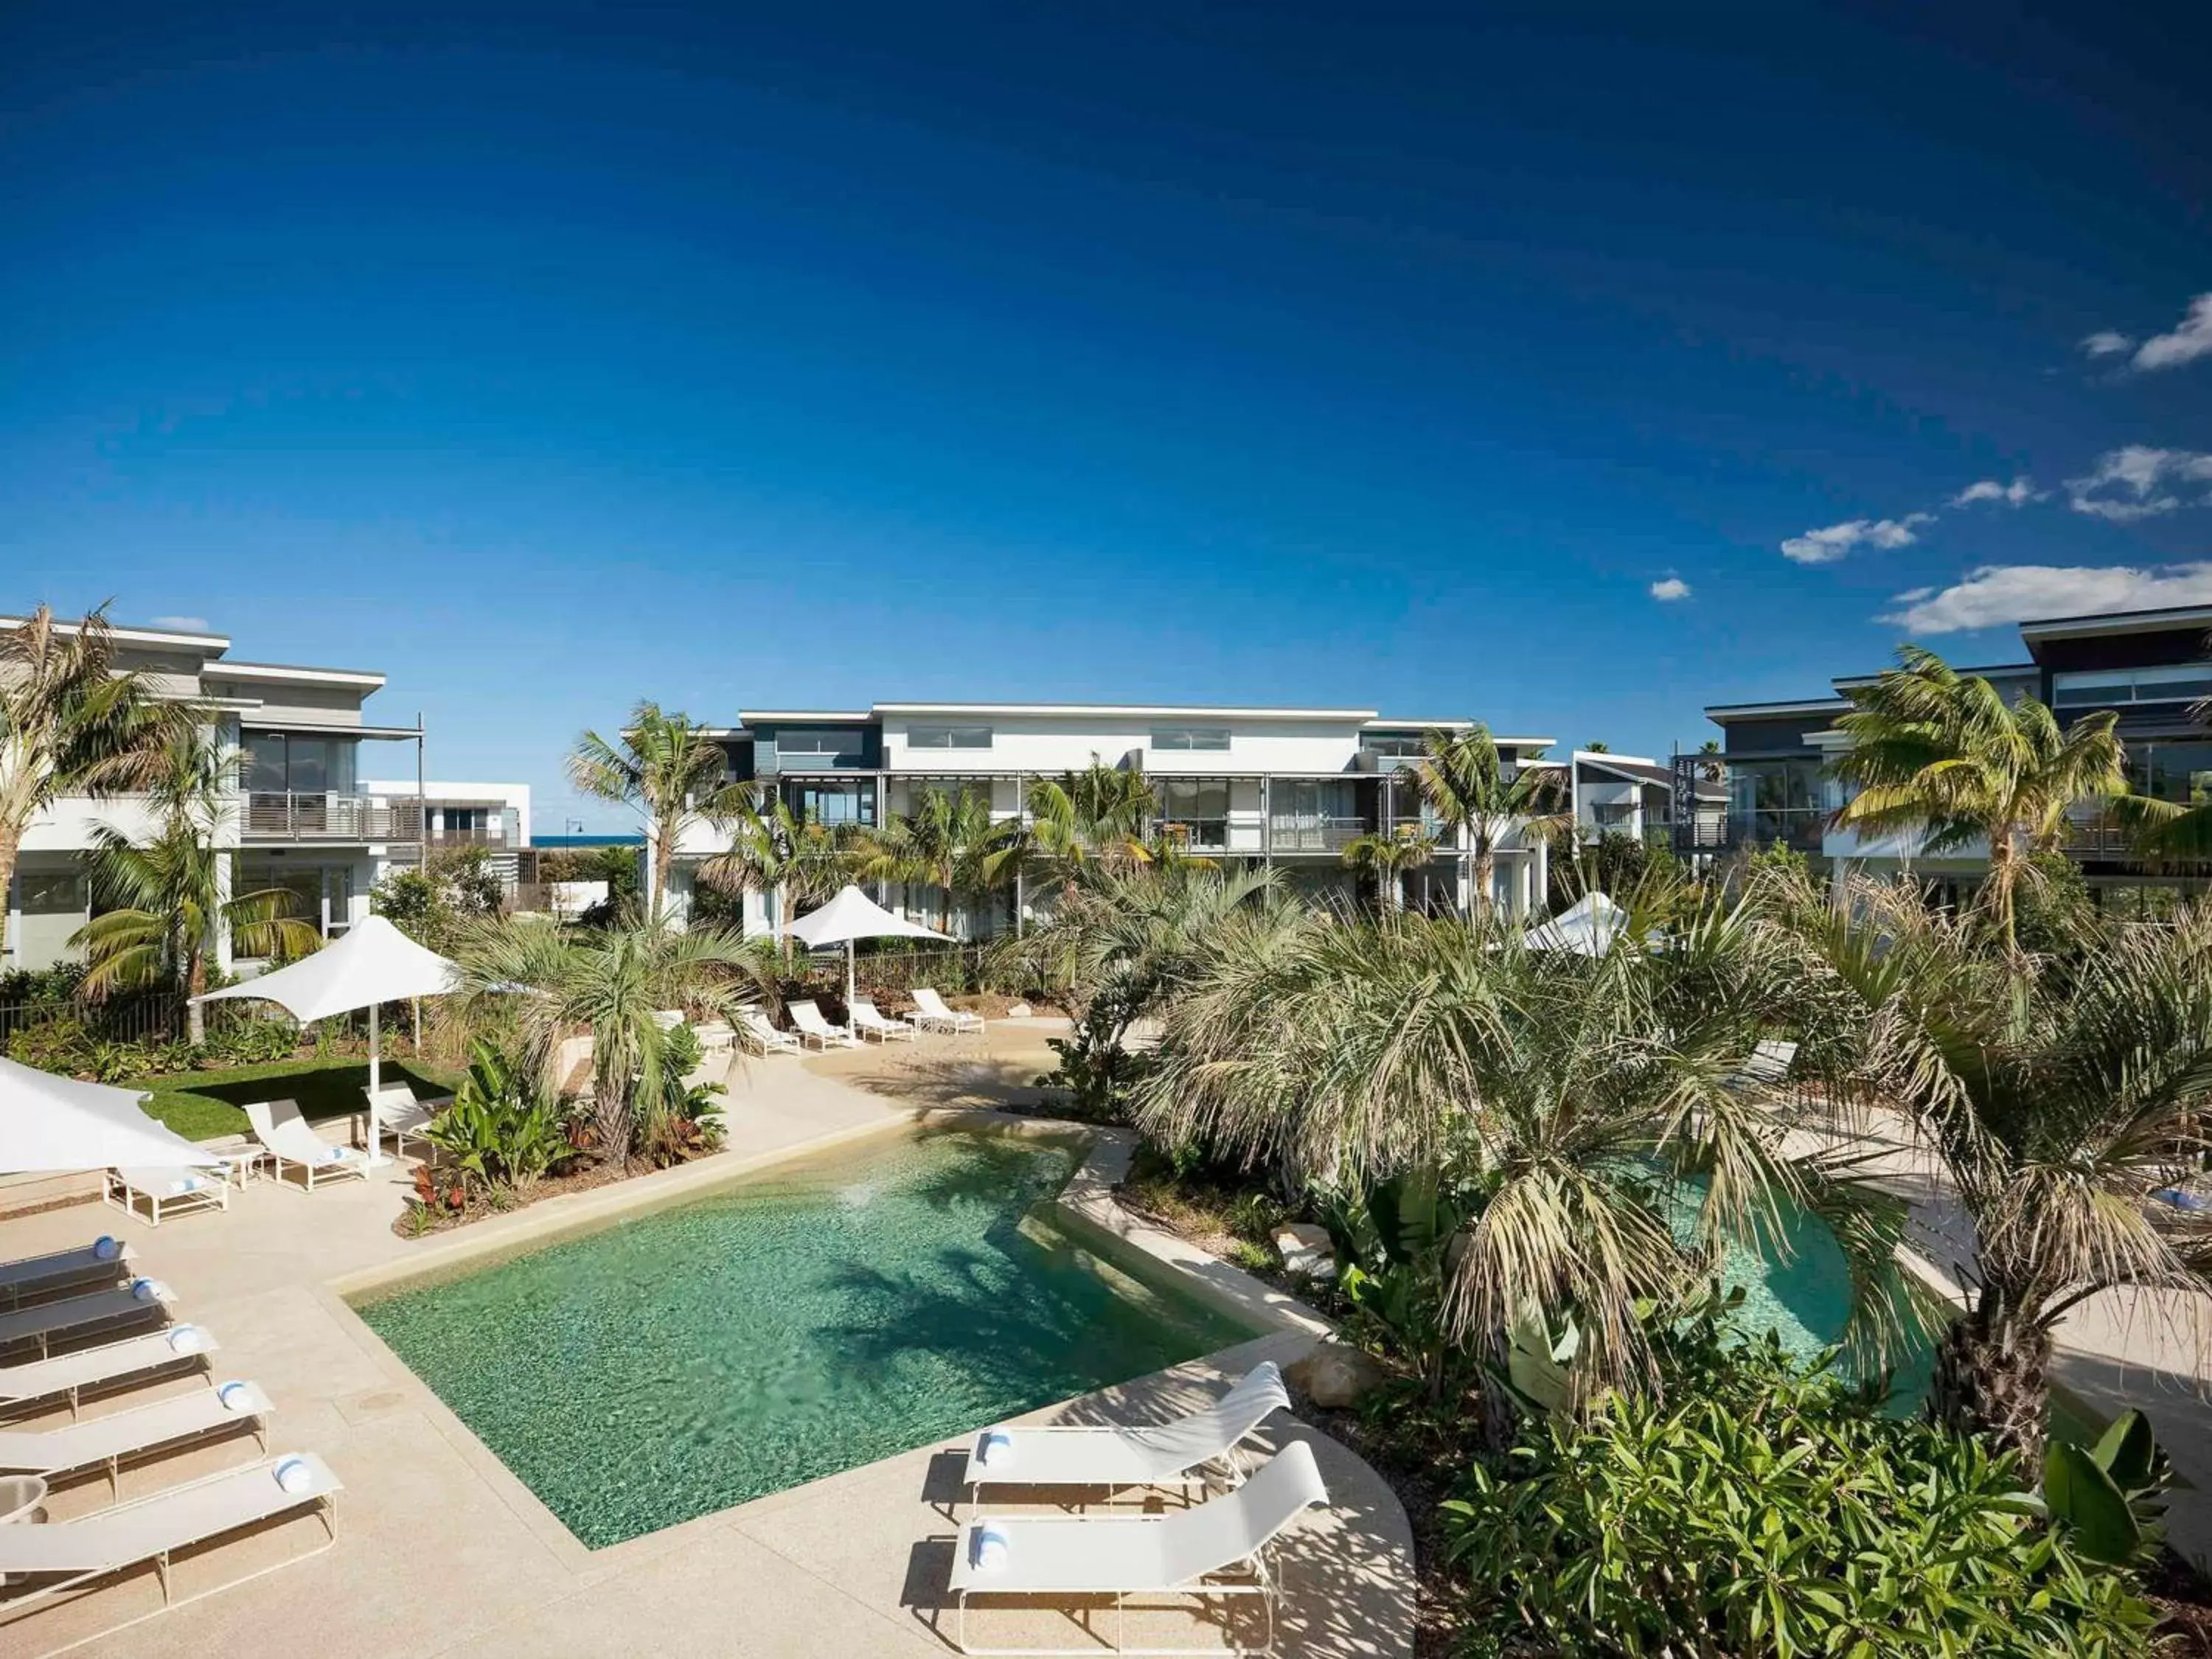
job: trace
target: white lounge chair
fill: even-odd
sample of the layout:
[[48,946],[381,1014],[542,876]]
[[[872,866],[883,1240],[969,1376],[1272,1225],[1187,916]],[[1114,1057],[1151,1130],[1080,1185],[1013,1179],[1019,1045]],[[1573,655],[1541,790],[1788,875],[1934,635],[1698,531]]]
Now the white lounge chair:
[[451,1100],[418,1101],[410,1086],[403,1083],[382,1087],[370,1101],[374,1109],[371,1120],[377,1135],[374,1151],[380,1151],[382,1136],[391,1135],[395,1156],[404,1155],[405,1145],[410,1139],[426,1148],[429,1146],[424,1131]]
[[908,1018],[917,1028],[941,1030],[955,1033],[969,1031],[981,1032],[987,1029],[987,1022],[981,1015],[950,1008],[933,988],[916,988],[912,993],[916,1004],[916,1012]]
[[104,1327],[137,1321],[167,1320],[167,1306],[174,1297],[167,1286],[155,1280],[142,1278],[125,1285],[0,1314],[0,1350],[23,1345],[33,1346],[41,1359],[48,1355],[53,1344],[89,1335]]
[[741,1012],[739,1036],[745,1043],[763,1055],[776,1053],[803,1054],[805,1045],[797,1036],[775,1028],[761,1012],[749,1009]]
[[82,1395],[151,1373],[180,1367],[209,1366],[208,1357],[221,1346],[213,1335],[197,1326],[181,1323],[101,1346],[81,1349],[59,1356],[0,1367],[0,1413],[20,1413],[50,1400],[66,1399],[74,1415]]
[[1042,1488],[1177,1486],[1186,1496],[1217,1470],[1233,1486],[1245,1473],[1236,1458],[1236,1449],[1275,1411],[1289,1409],[1291,1402],[1278,1366],[1269,1360],[1256,1367],[1211,1407],[1157,1427],[1133,1428],[1120,1425],[1002,1426],[983,1431],[970,1447],[963,1476],[979,1505],[987,1485]]
[[307,1124],[294,1100],[247,1103],[244,1106],[254,1138],[270,1153],[280,1182],[287,1163],[301,1167],[306,1189],[312,1192],[320,1182],[367,1176],[366,1160],[356,1148],[331,1146],[321,1140]]
[[694,1032],[699,1042],[702,1055],[733,1050],[738,1041],[735,1029],[726,1023],[716,1021],[694,1026]]
[[227,1174],[209,1170],[120,1168],[105,1171],[103,1197],[106,1203],[156,1227],[174,1214],[227,1209],[232,1190]]
[[165,1607],[184,1603],[171,1601],[171,1555],[296,1510],[311,1510],[323,1520],[327,1537],[316,1548],[183,1599],[194,1601],[327,1549],[335,1540],[333,1498],[342,1485],[325,1463],[311,1454],[286,1454],[178,1486],[66,1522],[29,1522],[0,1527],[0,1571],[7,1583],[0,1591],[0,1619],[12,1618],[128,1568],[152,1561],[160,1575]]
[[231,1382],[46,1431],[0,1431],[0,1469],[53,1476],[95,1468],[104,1468],[115,1493],[121,1465],[163,1449],[247,1426],[266,1450],[264,1421],[273,1406],[252,1382]]
[[1757,1042],[1746,1061],[1729,1080],[1729,1086],[1738,1091],[1753,1085],[1776,1086],[1784,1083],[1800,1046],[1794,1041],[1767,1040]]
[[90,1244],[0,1264],[0,1308],[14,1308],[33,1299],[103,1287],[131,1274],[132,1252],[128,1245],[109,1237]]
[[880,1042],[899,1039],[913,1041],[916,1035],[915,1028],[906,1019],[888,1018],[878,1011],[871,1000],[855,998],[850,1007],[851,1030],[861,1037],[873,1036]]
[[[965,1622],[971,1598],[991,1596],[1078,1602],[1111,1597],[1116,1612],[1115,1653],[1127,1651],[1122,1638],[1127,1601],[1133,1596],[1193,1598],[1249,1595],[1260,1597],[1266,1633],[1260,1645],[1177,1649],[1148,1646],[1136,1651],[1152,1655],[1182,1653],[1263,1655],[1273,1652],[1276,1584],[1265,1554],[1268,1545],[1308,1507],[1328,1502],[1310,1447],[1297,1441],[1287,1446],[1237,1488],[1194,1507],[1158,1516],[988,1517],[971,1521],[959,1530],[950,1585],[957,1609],[957,1648],[970,1656],[1051,1655],[1066,1648],[980,1648],[969,1644]],[[1085,1620],[1085,1651],[1097,1650],[1097,1634]]]
[[787,1006],[802,1042],[810,1042],[824,1050],[831,1045],[860,1047],[860,1041],[848,1028],[831,1025],[812,1000],[798,1000]]

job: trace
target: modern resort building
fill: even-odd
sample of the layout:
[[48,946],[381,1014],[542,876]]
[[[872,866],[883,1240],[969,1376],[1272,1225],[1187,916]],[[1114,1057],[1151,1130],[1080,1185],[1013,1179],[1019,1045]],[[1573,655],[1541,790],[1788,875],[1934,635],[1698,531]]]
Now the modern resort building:
[[[1710,706],[1705,713],[1722,731],[1720,754],[1682,754],[1673,760],[1672,783],[1677,804],[1717,787],[1725,793],[1725,810],[1704,816],[1675,810],[1673,836],[1678,853],[1721,854],[1750,845],[1788,845],[1828,871],[1863,868],[1877,874],[1909,868],[1934,880],[1976,878],[1986,867],[1986,848],[1967,847],[1930,859],[1912,836],[1869,837],[1830,826],[1830,817],[1846,802],[1844,787],[1826,769],[1846,739],[1834,722],[1851,707],[1844,693],[1874,683],[1875,674],[1834,678],[1828,693],[1796,701]],[[2212,607],[2185,607],[2026,622],[2019,629],[2027,659],[1960,670],[1987,679],[2007,696],[2033,696],[2051,708],[2062,725],[2098,710],[2114,710],[2126,749],[2132,789],[2161,799],[2193,805],[2212,799],[2212,732],[2197,712],[2212,693]],[[2081,866],[2091,890],[2111,898],[2203,886],[2203,874],[2146,872],[2128,860],[2126,839],[2116,827],[2085,812],[2071,830],[2065,851]]]
[[[793,812],[830,825],[878,826],[889,814],[909,812],[929,790],[972,792],[984,798],[995,821],[1023,819],[1030,781],[1103,765],[1142,775],[1151,784],[1153,830],[1171,834],[1193,855],[1273,866],[1302,890],[1349,891],[1358,878],[1342,866],[1344,849],[1360,837],[1414,823],[1437,829],[1406,769],[1418,761],[1426,730],[1468,730],[1470,720],[1386,720],[1371,709],[1001,703],[886,702],[847,711],[744,710],[737,726],[714,731],[729,754],[731,776],[772,787]],[[1546,882],[1546,847],[1515,833],[1497,850],[1494,897],[1518,915],[1540,906]],[[1472,899],[1473,851],[1463,836],[1407,878],[1408,902],[1431,908],[1462,908]],[[726,836],[702,823],[679,845],[671,884],[679,904],[690,897],[699,865],[728,846]],[[970,935],[994,931],[1029,908],[1029,896],[1014,891],[982,914],[951,919]],[[1538,735],[1496,739],[1509,769],[1533,762],[1554,740]],[[762,896],[747,895],[744,918],[749,932],[774,926]],[[886,898],[926,917],[938,896],[893,892]]]
[[[529,846],[529,787],[522,784],[438,784],[421,777],[422,723],[380,723],[364,707],[386,684],[379,672],[234,660],[229,637],[210,633],[120,626],[112,629],[119,666],[143,673],[161,696],[198,704],[240,757],[239,774],[215,835],[231,892],[288,888],[296,897],[296,914],[333,936],[368,915],[371,889],[388,872],[444,847],[485,846],[511,882],[517,854]],[[69,940],[92,915],[86,861],[101,823],[137,836],[153,828],[144,801],[128,796],[64,799],[31,821],[9,891],[4,969],[46,967],[73,954]],[[393,769],[368,762],[363,745],[413,745],[414,777],[371,776]],[[232,967],[228,936],[218,930],[217,962]],[[0,629],[22,624],[23,617],[0,617]]]

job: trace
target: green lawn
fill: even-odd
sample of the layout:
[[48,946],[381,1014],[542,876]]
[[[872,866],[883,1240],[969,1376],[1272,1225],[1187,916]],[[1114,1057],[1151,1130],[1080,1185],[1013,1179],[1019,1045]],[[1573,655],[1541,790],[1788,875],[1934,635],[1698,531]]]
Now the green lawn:
[[[144,1109],[175,1132],[196,1141],[246,1131],[243,1102],[291,1097],[308,1120],[360,1111],[364,1108],[368,1069],[365,1060],[289,1060],[223,1070],[201,1071],[135,1079],[123,1086],[152,1091]],[[387,1059],[382,1064],[380,1075],[386,1086],[406,1082],[419,1097],[450,1095],[461,1074]]]

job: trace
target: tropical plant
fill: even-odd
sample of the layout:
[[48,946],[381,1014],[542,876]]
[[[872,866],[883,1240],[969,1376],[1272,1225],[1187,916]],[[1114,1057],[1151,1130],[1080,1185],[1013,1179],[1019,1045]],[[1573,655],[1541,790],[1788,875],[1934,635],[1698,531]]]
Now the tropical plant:
[[2154,1613],[2127,1577],[2090,1560],[2069,1530],[2042,1528],[2014,1458],[1936,1425],[1886,1417],[1866,1394],[1791,1361],[1775,1342],[1716,1341],[1707,1334],[1663,1395],[1616,1395],[1587,1425],[1553,1417],[1531,1422],[1502,1468],[1472,1467],[1458,1495],[1443,1506],[1447,1556],[1466,1587],[1461,1651],[1491,1656],[1540,1650],[1583,1659],[1625,1655],[1719,1655],[1761,1659],[1801,1655],[1973,1654],[1978,1659],[2112,1658],[2150,1653]]
[[1924,1151],[1975,1227],[1972,1258],[1948,1264],[1967,1296],[1938,1342],[1929,1408],[1943,1421],[2039,1460],[2045,1444],[2053,1327],[2070,1310],[2105,1290],[2202,1294],[2212,1261],[2212,1226],[2201,1213],[2159,1199],[2193,1176],[2208,1146],[2205,1126],[2212,1111],[2212,902],[2183,906],[2171,926],[2112,929],[2060,958],[1987,950],[1972,919],[1942,915],[1905,884],[1852,883],[1832,905],[1799,911],[1810,957],[1806,1040],[1796,1060],[1838,1106],[1887,1115]]
[[1456,1347],[1448,1336],[1444,1315],[1451,1279],[1450,1252],[1470,1218],[1480,1195],[1458,1192],[1433,1169],[1417,1169],[1376,1183],[1358,1196],[1336,1196],[1322,1212],[1340,1261],[1340,1286],[1353,1310],[1352,1332],[1399,1359],[1433,1405],[1441,1403]]
[[722,1144],[726,1127],[720,1102],[727,1091],[721,1082],[690,1083],[689,1079],[703,1064],[703,1050],[695,1030],[688,1023],[671,1030],[661,1063],[661,1096],[644,1115],[639,1137],[642,1149],[655,1164],[665,1167],[716,1149]]
[[489,1042],[479,1040],[471,1046],[471,1062],[450,1104],[425,1127],[425,1139],[477,1187],[529,1187],[573,1153],[557,1098],[523,1065],[515,1063]]
[[2009,702],[1984,678],[1959,674],[1934,653],[1908,644],[1899,648],[1899,666],[1846,693],[1853,708],[1835,722],[1850,744],[1832,763],[1832,774],[1856,792],[1831,817],[1836,828],[1915,836],[1925,854],[1936,857],[1985,842],[1990,865],[1982,895],[1991,921],[2008,949],[2015,947],[2015,890],[2039,878],[2034,855],[2061,849],[2075,809],[2094,803],[2143,826],[2172,815],[2166,804],[2130,796],[2113,711],[2089,713],[2063,731],[2049,708],[2025,695]]
[[1492,903],[1497,854],[1504,840],[1517,830],[1526,836],[1551,837],[1571,830],[1572,814],[1563,801],[1554,770],[1522,764],[1510,772],[1487,727],[1479,722],[1462,732],[1432,728],[1423,735],[1425,757],[1413,772],[1417,785],[1448,842],[1456,845],[1463,836],[1471,855],[1472,909],[1486,912]]
[[945,894],[946,921],[962,898],[989,895],[1013,884],[1022,851],[1022,832],[1018,823],[994,822],[988,793],[979,790],[925,788],[917,793],[909,812],[890,814],[882,826],[860,836],[853,853],[854,870],[860,880],[933,888]]
[[371,913],[383,916],[418,942],[441,953],[448,952],[466,920],[496,915],[506,896],[504,883],[491,865],[488,850],[474,847],[442,848],[431,854],[423,869],[401,868],[392,871],[370,891]]
[[114,824],[97,823],[91,830],[90,887],[96,913],[70,939],[88,957],[80,994],[93,1000],[121,991],[166,986],[185,998],[189,1040],[198,1043],[204,1036],[204,1011],[193,999],[208,990],[208,956],[217,925],[228,927],[234,948],[246,956],[298,957],[313,952],[322,943],[316,927],[295,916],[295,897],[288,889],[274,888],[226,897],[222,891],[228,854],[214,845],[226,817],[238,757],[202,726],[175,726],[161,748],[161,769],[149,779],[148,805],[155,824],[151,834],[139,837]]
[[715,821],[727,812],[744,787],[728,781],[727,757],[720,745],[683,714],[666,713],[648,699],[636,704],[616,743],[587,729],[567,760],[571,783],[585,795],[634,808],[647,820],[652,873],[648,902],[653,918],[667,914],[669,878],[674,854],[684,830],[696,823]]
[[[1631,921],[1612,949],[1592,959],[1530,948],[1517,929],[1397,915],[1373,918],[1316,916],[1272,934],[1223,933],[1167,1011],[1158,1069],[1137,1090],[1138,1125],[1172,1145],[1191,1139],[1303,1181],[1359,1194],[1414,1172],[1431,1172],[1468,1205],[1469,1220],[1450,1242],[1443,1328],[1495,1377],[1504,1374],[1516,1326],[1574,1322],[1581,1334],[1576,1383],[1581,1402],[1653,1380],[1652,1359],[1638,1305],[1702,1279],[1727,1246],[1771,1247],[1784,1216],[1802,1207],[1826,1219],[1855,1279],[1854,1341],[1876,1358],[1898,1345],[1899,1308],[1892,1256],[1902,1208],[1790,1139],[1794,1096],[1747,1070],[1756,1045],[1793,1018],[1788,982],[1777,980],[1789,943],[1741,902],[1676,917],[1662,951]],[[1486,1434],[1497,1445],[1510,1425],[1511,1402],[1500,1388],[1483,1387]]]
[[720,798],[715,823],[730,839],[731,846],[701,866],[699,881],[718,892],[738,896],[749,890],[772,896],[771,933],[788,946],[784,930],[796,914],[833,896],[854,868],[854,852],[850,837],[817,822],[794,814],[785,801],[755,787],[739,787]]
[[[179,728],[195,726],[199,716],[189,705],[163,701],[144,677],[118,666],[116,641],[103,605],[74,625],[57,621],[50,607],[41,605],[25,621],[0,629],[0,894],[11,884],[24,834],[32,818],[66,794],[100,796],[147,787],[167,769],[171,739]],[[0,949],[6,945],[6,915],[0,909]]]
[[1030,820],[1024,853],[1041,878],[1067,895],[1091,871],[1121,873],[1152,861],[1146,831],[1156,805],[1151,785],[1141,772],[1109,767],[1095,761],[1085,770],[1030,781],[1026,800]]
[[537,921],[483,922],[468,930],[456,954],[464,975],[459,1000],[465,1018],[514,1020],[523,1060],[545,1087],[554,1086],[559,1046],[573,1034],[592,1036],[593,1122],[602,1157],[628,1163],[638,1148],[640,1124],[650,1125],[665,1109],[672,1070],[684,1052],[655,1016],[672,1008],[735,1025],[744,1006],[773,994],[772,959],[765,948],[715,927],[678,932],[660,920],[633,918],[607,928],[565,929]]
[[1364,835],[1350,842],[1342,850],[1341,861],[1347,867],[1370,876],[1375,882],[1378,903],[1386,910],[1400,909],[1404,904],[1404,876],[1409,872],[1426,866],[1438,848],[1437,841],[1414,826],[1401,826],[1392,833]]

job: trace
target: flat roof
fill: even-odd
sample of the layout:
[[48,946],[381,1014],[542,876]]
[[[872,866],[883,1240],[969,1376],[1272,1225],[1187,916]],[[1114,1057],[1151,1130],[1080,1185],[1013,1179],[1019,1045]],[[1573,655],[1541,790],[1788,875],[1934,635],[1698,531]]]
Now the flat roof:
[[1367,724],[1378,719],[1377,710],[1364,709],[1154,704],[880,702],[873,706],[876,715],[915,714],[1048,717],[1059,715],[1095,715],[1123,718],[1194,717],[1265,720],[1322,720]]
[[2212,606],[2198,605],[2024,621],[2018,624],[2024,640],[2091,634],[2163,631],[2195,625],[2212,629]]
[[386,684],[386,676],[369,671],[223,660],[210,664],[204,672],[210,678],[285,683],[310,683],[380,687]]
[[[2026,662],[1971,666],[1954,665],[1954,672],[1962,676],[1986,678],[2002,676],[2040,674],[2040,665],[2029,660]],[[1881,672],[1860,675],[1835,677],[1830,683],[1838,689],[1856,688],[1874,684],[1881,678]]]
[[[118,641],[134,644],[181,645],[210,649],[218,656],[232,644],[228,636],[197,631],[111,623],[109,632]],[[52,624],[57,634],[75,635],[82,630],[82,622],[67,622],[57,617]],[[0,615],[0,629],[10,629],[27,624],[32,618],[17,615]]]
[[1708,719],[1723,725],[1732,720],[1784,717],[1795,714],[1809,714],[1845,711],[1850,707],[1848,700],[1838,696],[1819,699],[1706,706],[1704,711]]

